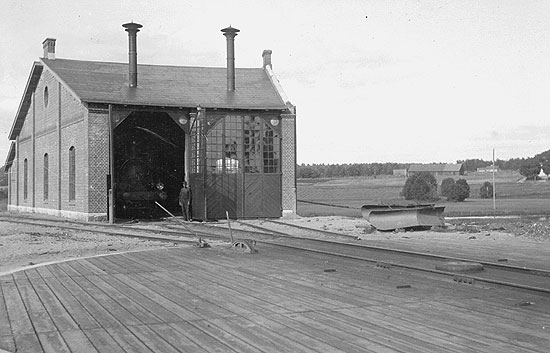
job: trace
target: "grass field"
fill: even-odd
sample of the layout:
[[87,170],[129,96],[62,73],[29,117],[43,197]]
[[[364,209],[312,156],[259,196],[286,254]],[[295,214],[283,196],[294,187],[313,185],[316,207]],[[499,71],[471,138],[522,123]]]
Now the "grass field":
[[[385,176],[376,178],[309,179],[302,179],[298,181],[298,214],[302,216],[317,216],[338,215],[356,217],[361,217],[360,209],[363,204],[389,204],[399,202],[405,202],[399,195],[404,185],[406,179],[402,177]],[[517,172],[504,171],[495,174],[496,196],[496,209],[493,209],[493,199],[480,199],[479,190],[484,181],[492,181],[492,174],[474,173],[461,177],[467,180],[470,187],[470,198],[463,202],[449,202],[442,198],[437,204],[446,205],[445,216],[524,215],[550,215],[550,181],[525,182]],[[439,186],[443,178],[438,178]],[[325,206],[319,204],[326,204],[334,206]]]

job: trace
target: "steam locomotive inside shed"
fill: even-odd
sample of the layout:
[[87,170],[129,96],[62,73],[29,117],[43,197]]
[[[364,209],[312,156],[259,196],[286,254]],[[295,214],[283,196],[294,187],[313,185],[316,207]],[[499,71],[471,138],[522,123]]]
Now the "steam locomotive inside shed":
[[184,163],[185,133],[172,119],[167,113],[138,111],[130,114],[114,131],[115,199],[116,218],[156,218],[167,214],[155,203],[157,202],[173,213],[181,212],[178,203],[178,196],[184,176]]

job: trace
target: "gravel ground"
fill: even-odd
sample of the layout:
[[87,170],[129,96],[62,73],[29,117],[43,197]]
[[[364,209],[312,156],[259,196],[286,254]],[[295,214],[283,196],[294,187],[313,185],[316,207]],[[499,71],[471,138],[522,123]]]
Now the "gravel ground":
[[129,251],[152,249],[170,246],[174,246],[163,242],[146,240],[124,237],[118,237],[95,233],[19,224],[0,221],[0,275],[20,268],[53,261],[107,254],[112,254]]
[[550,219],[547,217],[524,217],[522,218],[507,218],[495,219],[491,218],[479,219],[455,220],[451,221],[454,226],[459,230],[474,232],[497,231],[510,234],[514,236],[536,241],[550,241]]
[[[124,237],[118,237],[94,233],[18,224],[0,221],[0,275],[25,267],[56,261],[92,256],[117,253],[129,251],[153,249],[175,245],[162,242]],[[481,233],[483,237],[477,235],[477,239],[496,241],[512,245],[523,241],[540,243],[546,246],[550,246],[550,221],[547,217],[538,218],[480,219],[454,219],[448,220],[448,227],[439,231],[415,232],[414,238],[427,240],[445,237],[468,240],[476,237],[476,233]],[[367,221],[361,218],[354,218],[334,216],[330,217],[301,217],[287,222],[313,228],[348,234],[359,239],[378,239],[382,237],[390,240],[394,238],[393,232],[376,232],[371,229]],[[400,237],[408,237],[401,233]]]

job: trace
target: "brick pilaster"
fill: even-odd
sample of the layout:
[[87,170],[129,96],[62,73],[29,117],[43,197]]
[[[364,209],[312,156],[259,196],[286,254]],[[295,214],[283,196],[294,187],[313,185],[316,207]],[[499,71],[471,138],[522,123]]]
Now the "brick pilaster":
[[282,201],[283,217],[291,217],[296,216],[297,208],[296,172],[296,114],[281,114],[281,124],[283,141],[282,144]]

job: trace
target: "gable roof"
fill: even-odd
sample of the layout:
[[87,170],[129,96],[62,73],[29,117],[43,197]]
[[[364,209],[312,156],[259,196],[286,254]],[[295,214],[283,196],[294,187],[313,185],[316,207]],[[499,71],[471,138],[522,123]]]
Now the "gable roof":
[[40,59],[46,66],[84,102],[157,106],[195,107],[199,104],[206,108],[255,109],[286,109],[285,103],[277,92],[263,68],[235,68],[236,84],[235,91],[227,91],[227,72],[225,67],[194,67],[180,66],[138,65],[138,85],[135,89],[128,87],[128,63],[101,62],[57,59],[53,60]]
[[32,94],[34,91],[42,73],[43,68],[42,64],[38,62],[34,62],[28,79],[26,85],[22,99],[18,108],[16,116],[12,125],[9,137],[10,140],[14,140],[19,133],[23,125],[25,117],[31,104]]
[[10,168],[13,163],[13,161],[15,158],[15,143],[16,142],[12,141],[10,147],[5,163],[4,167],[4,171],[7,172]]
[[288,110],[285,103],[264,68],[235,68],[236,91],[227,91],[227,72],[225,67],[194,67],[182,66],[138,65],[138,85],[135,89],[128,87],[128,63],[122,63],[87,61],[60,59],[53,60],[41,58],[34,66],[26,86],[24,96],[20,105],[9,136],[11,140],[15,139],[21,129],[30,104],[32,93],[35,89],[43,69],[48,70],[77,98],[86,103],[96,103],[172,107],[195,107],[199,105],[205,108]]
[[462,168],[462,164],[414,164],[409,167],[408,171],[411,172],[459,172]]

